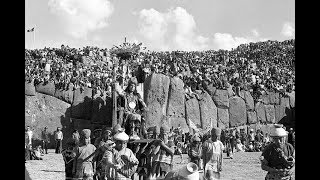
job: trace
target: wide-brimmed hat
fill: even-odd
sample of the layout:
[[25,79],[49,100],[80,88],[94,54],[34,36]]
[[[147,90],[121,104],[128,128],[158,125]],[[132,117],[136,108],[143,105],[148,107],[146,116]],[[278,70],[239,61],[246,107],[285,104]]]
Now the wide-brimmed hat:
[[198,180],[199,178],[199,173],[197,164],[193,163],[194,162],[189,162],[188,164],[184,166],[180,169],[178,171],[178,175],[184,178],[184,179],[191,180]]
[[197,135],[195,135],[192,139],[193,142],[200,142],[201,140],[199,136]]
[[116,133],[120,131],[121,131],[125,130],[119,125],[121,124],[116,124],[112,129],[113,132]]
[[129,136],[124,132],[119,132],[115,134],[114,137],[115,140],[124,141],[128,141],[129,140]]
[[270,137],[283,137],[288,135],[288,132],[287,131],[283,129],[281,125],[276,124],[271,128]]

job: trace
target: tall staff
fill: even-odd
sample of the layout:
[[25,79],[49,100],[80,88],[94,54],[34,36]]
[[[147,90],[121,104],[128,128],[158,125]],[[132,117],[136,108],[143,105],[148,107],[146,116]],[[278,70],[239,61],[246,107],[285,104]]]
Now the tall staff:
[[114,127],[117,123],[117,101],[116,86],[116,69],[118,65],[118,63],[115,57],[113,57],[113,94],[112,92],[113,96],[113,110],[112,123],[112,127]]

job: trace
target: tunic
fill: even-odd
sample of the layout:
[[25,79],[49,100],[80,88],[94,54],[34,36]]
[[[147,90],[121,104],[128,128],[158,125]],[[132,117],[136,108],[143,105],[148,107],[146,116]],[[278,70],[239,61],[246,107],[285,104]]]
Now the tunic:
[[204,168],[204,176],[208,179],[220,179],[220,172],[222,169],[222,155],[224,147],[221,141],[217,140],[216,142],[213,142],[211,139],[204,142],[202,149],[203,149],[203,159],[205,167]]
[[88,179],[92,179],[93,175],[93,170],[92,161],[94,157],[94,156],[91,157],[85,161],[84,160],[90,155],[95,152],[96,148],[94,145],[90,144],[89,144],[77,148],[76,153],[76,173],[75,177],[78,178]]

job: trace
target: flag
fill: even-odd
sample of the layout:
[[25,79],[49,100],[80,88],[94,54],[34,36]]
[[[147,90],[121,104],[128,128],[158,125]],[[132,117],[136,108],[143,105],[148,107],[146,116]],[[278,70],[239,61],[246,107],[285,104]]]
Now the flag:
[[33,32],[34,31],[34,27],[32,28],[26,31],[29,32]]

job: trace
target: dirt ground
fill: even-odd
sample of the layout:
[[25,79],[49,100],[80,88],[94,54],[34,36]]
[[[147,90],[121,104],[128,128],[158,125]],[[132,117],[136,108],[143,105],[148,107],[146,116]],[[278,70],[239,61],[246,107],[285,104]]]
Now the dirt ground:
[[[261,170],[260,166],[259,157],[262,152],[238,152],[234,154],[234,158],[232,159],[228,158],[224,153],[223,166],[223,170],[221,174],[221,180],[263,180],[265,176],[266,172]],[[64,180],[65,175],[64,168],[64,164],[63,159],[61,154],[55,154],[53,149],[50,149],[47,155],[43,155],[43,160],[32,160],[25,163],[26,168],[29,173],[32,180]],[[179,156],[174,156],[174,170],[180,168],[188,162],[187,155],[183,153],[183,157],[182,164]]]

